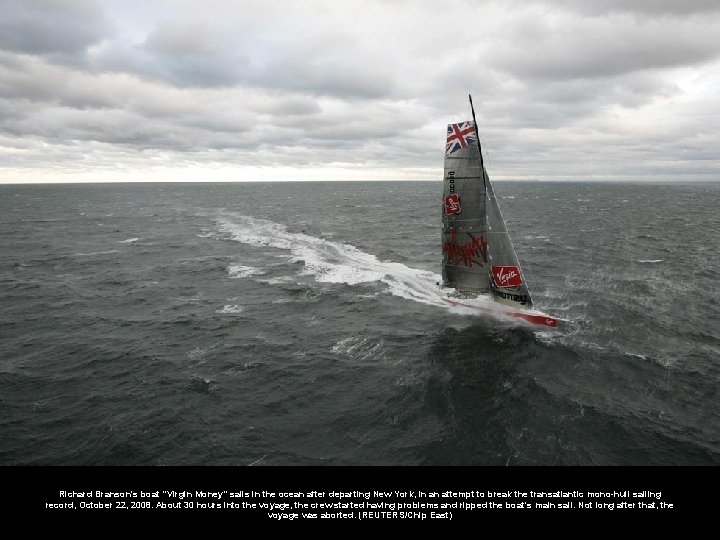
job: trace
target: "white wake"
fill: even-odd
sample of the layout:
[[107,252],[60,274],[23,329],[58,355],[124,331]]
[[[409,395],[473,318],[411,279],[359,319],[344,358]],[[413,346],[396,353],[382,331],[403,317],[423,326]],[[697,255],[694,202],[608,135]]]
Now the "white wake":
[[303,274],[313,276],[318,282],[343,283],[354,285],[364,283],[381,282],[385,284],[389,293],[407,299],[427,304],[447,306],[439,296],[437,283],[440,279],[439,275],[429,271],[412,268],[400,263],[379,260],[376,256],[362,251],[352,245],[335,242],[301,233],[289,232],[285,225],[266,220],[243,216],[235,216],[219,220],[219,229],[239,242],[259,247],[271,247],[288,251],[292,262],[303,262]]
[[[374,255],[362,251],[354,246],[312,236],[303,233],[289,232],[286,226],[267,220],[244,216],[231,215],[217,221],[221,232],[239,242],[258,247],[270,247],[287,251],[290,261],[303,263],[302,275],[311,275],[317,282],[343,283],[354,285],[365,283],[382,282],[386,287],[387,292],[395,296],[429,305],[438,306],[458,314],[476,316],[480,313],[515,325],[522,324],[518,318],[508,320],[506,308],[495,302],[487,295],[463,302],[467,306],[453,305],[444,300],[438,283],[442,276],[430,271],[409,267],[401,263],[380,260]],[[264,272],[258,268],[233,265],[228,269],[232,277],[242,277]],[[282,277],[275,280],[284,281],[292,278]]]

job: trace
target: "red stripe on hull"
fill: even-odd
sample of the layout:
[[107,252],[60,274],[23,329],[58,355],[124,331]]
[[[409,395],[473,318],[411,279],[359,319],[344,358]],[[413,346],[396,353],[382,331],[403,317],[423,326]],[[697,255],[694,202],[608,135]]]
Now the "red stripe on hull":
[[520,318],[529,322],[540,325],[555,328],[557,327],[558,323],[557,319],[546,315],[538,315],[523,313],[513,312],[515,313],[508,313],[507,315],[514,317]]

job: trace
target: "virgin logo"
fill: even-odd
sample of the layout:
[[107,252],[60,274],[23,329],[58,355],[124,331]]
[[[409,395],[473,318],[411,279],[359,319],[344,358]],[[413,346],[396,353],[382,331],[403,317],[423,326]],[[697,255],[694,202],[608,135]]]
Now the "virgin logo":
[[444,198],[445,211],[446,215],[457,214],[461,214],[460,198],[456,193],[449,195]]
[[491,270],[493,279],[496,285],[500,287],[514,287],[522,284],[522,280],[518,266],[492,266]]

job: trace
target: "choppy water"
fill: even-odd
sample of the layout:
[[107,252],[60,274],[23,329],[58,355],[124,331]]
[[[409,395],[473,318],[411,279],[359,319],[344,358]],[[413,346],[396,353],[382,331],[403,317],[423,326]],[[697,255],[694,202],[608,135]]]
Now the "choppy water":
[[717,289],[719,273],[720,184],[670,185],[551,183],[496,183],[496,189],[537,307],[566,320],[560,331],[534,331],[498,318],[470,316],[439,304],[433,291],[440,272],[440,183],[389,182],[385,183],[331,183],[0,186],[0,464],[209,465],[561,465],[661,465],[720,464],[720,311]]

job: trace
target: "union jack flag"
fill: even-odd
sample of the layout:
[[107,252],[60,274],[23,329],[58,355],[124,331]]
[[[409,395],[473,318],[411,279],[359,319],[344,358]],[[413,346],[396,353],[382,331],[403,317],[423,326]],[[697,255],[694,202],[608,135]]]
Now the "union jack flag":
[[458,124],[449,124],[447,130],[447,135],[446,156],[447,156],[460,149],[472,144],[476,144],[477,138],[473,122],[468,121]]

